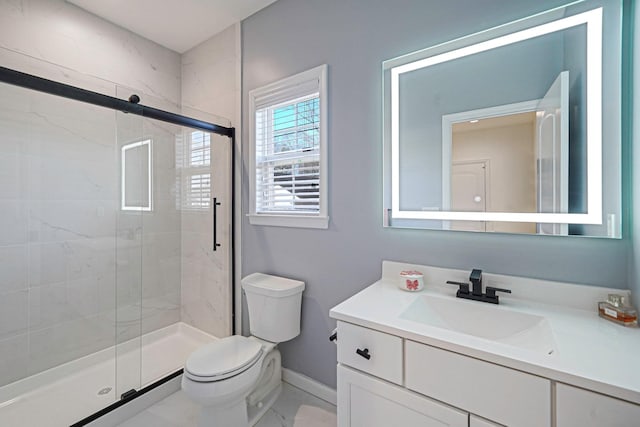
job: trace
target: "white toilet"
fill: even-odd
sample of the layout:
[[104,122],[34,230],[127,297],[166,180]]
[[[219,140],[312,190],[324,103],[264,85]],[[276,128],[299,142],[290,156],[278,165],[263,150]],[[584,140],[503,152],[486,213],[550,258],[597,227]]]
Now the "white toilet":
[[242,287],[245,291],[248,309],[251,338],[237,335],[224,338],[202,347],[192,353],[186,361],[182,381],[182,388],[188,397],[202,406],[198,427],[238,427],[253,426],[273,403],[281,391],[281,359],[277,344],[294,338],[300,334],[300,317],[302,293],[305,287],[304,282],[258,273],[254,273],[242,279]]

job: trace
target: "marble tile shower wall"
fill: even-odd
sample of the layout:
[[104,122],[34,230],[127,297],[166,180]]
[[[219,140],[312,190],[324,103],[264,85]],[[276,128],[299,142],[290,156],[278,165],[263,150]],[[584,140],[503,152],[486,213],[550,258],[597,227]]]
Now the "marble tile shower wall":
[[181,212],[179,207],[180,191],[179,171],[176,165],[176,144],[181,144],[184,128],[157,121],[144,119],[143,134],[152,138],[154,158],[154,212],[142,216],[143,234],[142,263],[141,322],[141,330],[143,334],[180,321],[181,292]]
[[[100,108],[6,85],[0,85],[0,298],[0,386],[176,322],[180,320],[180,213],[176,207],[177,187],[174,148],[176,129],[136,116],[129,116]],[[146,213],[121,211],[119,204],[119,146],[144,136],[152,138],[154,146],[154,211]]]
[[212,197],[216,197],[222,205],[218,210],[217,241],[222,243],[216,251],[212,251],[213,237],[212,210],[208,209],[204,211],[195,211],[183,210],[182,215],[182,294],[181,317],[183,321],[217,337],[224,337],[230,335],[232,326],[231,288],[229,284],[231,273],[231,241],[230,216],[231,190],[230,181],[231,147],[227,137],[213,135],[211,139],[211,171]]
[[[180,217],[174,206],[178,189],[172,186],[174,129],[164,126],[162,132],[147,121],[141,124],[130,117],[107,115],[90,116],[87,107],[72,109],[54,108],[42,117],[20,93],[12,92],[11,99],[2,92],[0,107],[0,384],[1,385],[180,319],[220,336],[230,334],[230,289],[219,273],[229,274],[228,265],[218,252],[215,257],[205,251],[211,241],[211,214],[183,214],[182,227],[173,228]],[[143,104],[171,111],[179,103],[233,119],[240,87],[236,72],[240,62],[238,33],[231,29],[182,56],[82,10],[63,0],[0,0],[0,65],[124,99],[131,93],[113,90],[116,84],[143,90]],[[117,139],[124,143],[139,135],[153,135],[156,166],[167,172],[155,177],[156,198],[154,214],[129,214],[118,211]],[[97,147],[95,151],[78,142],[88,139]],[[52,120],[58,112],[65,116],[61,123]],[[81,129],[65,130],[71,120]],[[186,304],[180,314],[180,297]],[[175,258],[182,248],[182,260]]]
[[[218,198],[223,204],[219,211],[218,240],[224,244],[216,251],[211,251],[213,235],[211,211],[182,211],[182,320],[217,337],[229,336],[232,331],[232,313],[231,264],[230,228],[222,225],[230,225],[231,185],[231,148],[229,138],[212,136],[211,172],[212,176],[212,196]],[[239,24],[235,24],[182,55],[182,104],[186,114],[197,116],[197,112],[190,109],[205,111],[218,116],[204,119],[218,123],[237,127],[240,87],[239,71],[241,58],[239,47]]]
[[[180,249],[179,223],[174,203],[173,135],[155,135],[156,167],[164,167],[168,177],[156,170],[156,208],[152,214],[119,212],[118,149],[115,139],[124,143],[157,130],[140,120],[69,101],[41,108],[46,96],[28,97],[19,89],[0,87],[0,286],[0,386],[67,361],[96,351],[179,319],[180,264],[175,258]],[[144,104],[164,109],[181,101],[181,59],[180,55],[84,11],[63,0],[17,0],[0,3],[0,63],[4,66],[87,89],[126,99],[130,93],[116,91],[116,84],[140,89],[153,97],[143,96]],[[164,147],[163,140],[171,140],[169,146]]]
[[0,358],[0,384],[4,384],[96,350],[113,342],[113,334],[106,325],[104,306],[115,295],[113,284],[115,261],[114,239],[117,182],[114,178],[115,156],[113,114],[94,108],[35,93],[29,94],[23,89],[2,85],[0,100],[0,167],[2,171],[0,197]]
[[[118,113],[118,146],[143,139],[152,140],[153,166],[153,208],[151,212],[129,212],[119,210],[117,216],[117,251],[120,255],[117,260],[115,315],[117,343],[121,343],[143,334],[180,321],[181,237],[181,216],[177,203],[180,197],[180,189],[175,160],[175,147],[182,133],[180,127],[148,119]],[[171,110],[173,106],[167,105],[163,109]]]

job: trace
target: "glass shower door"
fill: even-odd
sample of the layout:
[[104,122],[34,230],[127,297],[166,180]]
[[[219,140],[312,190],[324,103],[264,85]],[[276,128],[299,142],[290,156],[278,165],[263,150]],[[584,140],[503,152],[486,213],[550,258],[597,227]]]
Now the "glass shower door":
[[[228,137],[18,87],[0,82],[0,426],[68,426],[120,400],[124,396],[181,369],[186,357],[199,346],[232,333],[231,240],[231,165],[232,143]],[[77,74],[71,70],[57,70],[67,81],[110,94],[114,84]],[[170,112],[177,108],[142,95],[146,103]],[[187,112],[204,120],[230,126],[225,120]],[[116,98],[127,99],[134,91],[117,87]],[[144,108],[129,104],[127,108]]]
[[[116,218],[116,254],[115,317],[114,321],[115,341],[115,394],[118,399],[141,387],[141,369],[142,311],[141,302],[143,275],[142,253],[145,244],[144,229],[144,215],[152,211],[153,207],[152,200],[153,151],[152,140],[143,136],[143,116],[117,111],[115,115],[116,121],[116,150],[118,202]],[[121,97],[125,94],[118,88],[117,94]]]
[[0,425],[22,426],[43,425],[68,425],[116,401],[115,382],[116,240],[116,218],[118,211],[118,194],[114,111],[5,84],[0,85]]

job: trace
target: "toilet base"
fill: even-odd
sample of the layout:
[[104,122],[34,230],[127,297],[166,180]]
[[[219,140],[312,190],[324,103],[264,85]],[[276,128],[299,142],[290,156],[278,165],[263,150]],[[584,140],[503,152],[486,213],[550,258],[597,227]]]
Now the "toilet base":
[[264,414],[271,408],[273,404],[280,394],[282,389],[282,385],[280,384],[275,388],[258,404],[254,406],[250,405],[249,404],[247,408],[248,412],[249,426],[252,427],[257,424]]
[[[198,420],[198,427],[249,427],[254,426],[272,405],[280,394],[282,386],[281,373],[281,355],[275,345],[266,346],[268,352],[260,363],[260,373],[251,390],[225,404],[220,405],[216,400],[206,396],[210,386],[206,383],[201,384],[184,378],[182,387],[190,398],[195,400],[202,405]],[[221,382],[213,385],[222,386]]]
[[261,371],[261,375],[254,390],[250,393],[246,400],[248,409],[249,426],[253,426],[264,414],[272,405],[281,392],[282,384],[281,356],[278,348],[273,348],[265,357]]

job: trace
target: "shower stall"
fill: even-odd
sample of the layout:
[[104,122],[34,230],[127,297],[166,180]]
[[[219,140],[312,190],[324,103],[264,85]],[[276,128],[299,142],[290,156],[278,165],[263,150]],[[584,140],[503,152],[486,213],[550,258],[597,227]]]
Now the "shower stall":
[[232,274],[233,139],[234,131],[227,120],[207,117],[204,121],[145,105],[151,99],[156,106],[164,101],[93,78],[90,86],[101,88],[99,93],[0,67],[0,426],[77,426],[136,397],[153,385],[179,375],[187,355],[202,344],[233,333],[232,320],[233,295]]

